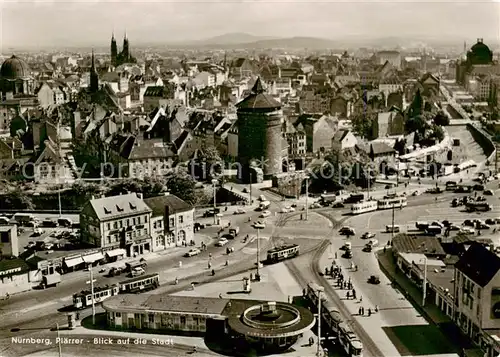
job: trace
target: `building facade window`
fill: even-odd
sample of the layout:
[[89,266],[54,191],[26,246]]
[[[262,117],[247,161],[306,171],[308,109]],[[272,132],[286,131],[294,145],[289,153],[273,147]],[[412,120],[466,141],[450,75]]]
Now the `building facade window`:
[[183,217],[182,215],[179,215],[179,223],[182,224],[184,222]]

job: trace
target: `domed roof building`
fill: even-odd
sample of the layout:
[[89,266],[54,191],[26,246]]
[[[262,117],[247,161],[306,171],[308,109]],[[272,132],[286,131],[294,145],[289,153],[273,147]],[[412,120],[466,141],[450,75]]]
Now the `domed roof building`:
[[3,97],[7,93],[11,93],[14,95],[32,95],[34,91],[35,85],[33,77],[31,75],[31,70],[25,61],[13,55],[13,56],[5,61],[0,68],[0,89]]
[[493,53],[486,44],[483,43],[483,38],[478,39],[476,44],[471,47],[470,51],[467,52],[467,60],[470,65],[490,65],[493,61]]

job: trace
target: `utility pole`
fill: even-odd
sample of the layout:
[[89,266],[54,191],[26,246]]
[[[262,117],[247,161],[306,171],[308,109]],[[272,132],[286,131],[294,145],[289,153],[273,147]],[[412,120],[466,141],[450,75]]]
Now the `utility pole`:
[[305,204],[305,220],[308,220],[308,188],[308,184],[309,178],[310,177],[306,176],[305,181],[305,191],[306,195]]
[[217,216],[216,211],[216,186],[217,180],[213,179],[212,181],[213,189],[213,210],[214,220],[214,224],[215,226],[217,222],[216,221]]
[[368,170],[367,186],[367,199],[370,199],[370,188],[371,172],[369,171]]
[[92,305],[92,320],[94,326],[95,324],[95,312],[96,314],[95,307],[94,288],[94,282],[97,280],[93,279],[93,274],[92,265],[90,265],[89,270],[90,276],[90,280],[86,282],[86,283],[91,285]]
[[260,281],[260,239],[259,228],[257,228],[257,271],[255,279],[256,281]]
[[59,218],[63,217],[62,216],[61,198],[61,194],[59,189],[58,192],[58,197],[59,213]]
[[427,285],[427,257],[424,257],[424,270],[423,287],[423,292],[422,303],[422,307],[426,306],[425,305]]
[[62,357],[62,348],[60,338],[59,328],[59,324],[57,323],[56,322],[57,337],[58,349],[58,353],[59,357]]
[[250,205],[253,204],[252,191],[252,183],[253,177],[251,169],[250,170],[249,174],[250,176],[250,185],[249,189],[250,199]]
[[317,319],[318,317],[317,328],[317,334],[318,336],[316,357],[320,357],[322,356],[321,345],[321,319],[322,299],[322,293],[324,290],[323,286],[318,289],[318,312]]
[[392,208],[392,221],[391,238],[391,245],[394,238],[395,222],[395,203],[393,203]]

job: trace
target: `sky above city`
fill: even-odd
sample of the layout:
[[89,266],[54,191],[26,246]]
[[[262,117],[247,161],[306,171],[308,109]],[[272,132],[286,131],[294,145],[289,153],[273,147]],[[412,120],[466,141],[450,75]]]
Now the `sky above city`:
[[13,47],[38,46],[78,46],[82,45],[103,46],[108,44],[113,29],[119,42],[126,31],[132,44],[152,43],[156,44],[190,40],[199,40],[234,32],[242,32],[259,36],[283,37],[306,36],[334,39],[343,39],[351,37],[399,37],[446,38],[461,40],[470,40],[478,38],[500,39],[500,2],[471,0],[466,2],[450,0],[436,1],[408,1],[356,0],[282,1],[244,0],[234,1],[199,0],[195,2],[162,0],[158,1],[28,1],[0,0],[1,21],[0,44],[4,50]]

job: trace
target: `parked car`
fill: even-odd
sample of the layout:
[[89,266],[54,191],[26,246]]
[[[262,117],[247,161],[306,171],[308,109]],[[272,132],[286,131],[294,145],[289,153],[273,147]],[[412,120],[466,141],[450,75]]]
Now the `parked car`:
[[226,238],[221,238],[216,242],[216,246],[222,247],[229,243],[229,240]]
[[198,248],[195,248],[191,249],[187,252],[186,252],[184,256],[187,257],[192,257],[200,254],[201,252]]
[[346,206],[341,202],[337,202],[333,204],[333,208],[343,208]]
[[313,203],[310,207],[312,209],[321,208],[321,205],[318,203],[317,202]]
[[46,219],[42,222],[42,226],[45,227],[57,227],[58,225],[57,221],[50,219]]
[[28,249],[34,248],[36,246],[35,242],[31,241],[29,242],[28,243],[26,247]]
[[234,212],[235,215],[244,214],[247,212],[242,208],[237,208]]
[[373,247],[378,246],[379,243],[377,239],[372,239],[374,238],[370,239],[368,243],[367,244]]
[[364,248],[363,249],[364,252],[372,252],[373,248],[370,244],[366,244]]
[[265,223],[260,221],[257,221],[253,223],[253,227],[257,229],[264,229],[266,227]]
[[265,218],[271,216],[271,212],[267,210],[265,211],[263,211],[260,215],[259,217],[261,218]]
[[464,221],[463,224],[464,226],[473,227],[475,226],[474,222],[471,220],[468,219]]
[[118,276],[125,272],[126,268],[124,267],[115,267],[111,268],[108,274],[111,277]]
[[33,234],[34,236],[38,236],[42,235],[44,231],[40,228],[36,227],[35,226]]
[[380,284],[380,279],[379,277],[375,275],[371,275],[368,280],[368,283],[373,284],[375,285]]
[[494,192],[491,190],[486,190],[482,193],[485,195],[492,196],[494,195]]

